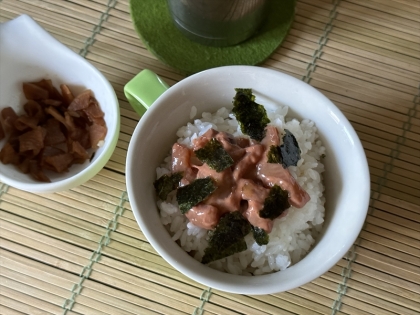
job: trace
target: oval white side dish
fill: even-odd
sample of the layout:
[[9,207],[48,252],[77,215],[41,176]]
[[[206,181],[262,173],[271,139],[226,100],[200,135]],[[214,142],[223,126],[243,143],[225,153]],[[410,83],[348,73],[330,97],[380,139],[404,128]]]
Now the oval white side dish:
[[[59,84],[67,84],[75,95],[87,89],[91,89],[105,115],[104,117],[108,130],[103,146],[97,150],[92,160],[84,163],[73,165],[68,172],[61,174],[48,173],[52,183],[42,183],[34,180],[28,175],[22,173],[12,165],[5,165],[0,162],[0,181],[17,188],[36,193],[48,193],[70,189],[87,181],[103,168],[113,153],[119,136],[120,123],[119,104],[115,93],[110,83],[98,70],[82,57],[56,40],[30,17],[25,14],[15,19],[0,25],[0,109],[10,106],[19,114],[23,113],[22,107],[26,100],[23,93],[22,86],[23,82],[37,81],[43,79],[51,79],[55,87],[59,88]],[[4,145],[6,138],[0,141],[0,149]]]

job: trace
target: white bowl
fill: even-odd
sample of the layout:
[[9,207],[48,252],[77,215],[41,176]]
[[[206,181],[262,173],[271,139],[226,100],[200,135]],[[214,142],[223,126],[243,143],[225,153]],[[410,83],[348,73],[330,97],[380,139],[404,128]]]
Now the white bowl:
[[[23,113],[23,106],[25,99],[22,88],[22,82],[35,81],[42,79],[51,79],[56,88],[63,83],[68,85],[72,91],[76,95],[86,89],[91,89],[105,114],[105,119],[108,130],[103,147],[99,148],[91,162],[73,165],[68,172],[61,174],[48,173],[52,183],[41,183],[32,179],[29,175],[21,173],[15,166],[0,164],[0,181],[17,188],[36,193],[50,193],[70,189],[87,181],[103,168],[113,153],[119,136],[120,120],[118,100],[111,85],[101,73],[83,58],[56,40],[27,15],[23,15],[13,20],[0,25],[0,109],[10,106],[19,114]],[[8,137],[0,142],[0,148],[2,148]]]
[[[149,241],[159,254],[174,267],[187,276],[205,285],[228,292],[246,294],[269,294],[293,289],[313,280],[329,270],[344,256],[356,239],[362,227],[367,213],[370,191],[370,178],[365,154],[359,139],[349,122],[335,105],[321,93],[304,82],[283,73],[258,67],[244,66],[230,66],[207,70],[186,78],[170,88],[158,98],[138,123],[129,145],[126,166],[127,189],[134,215],[141,229]],[[326,150],[325,166],[326,206],[326,217],[320,237],[316,241],[315,247],[302,260],[283,271],[261,276],[243,276],[233,275],[214,270],[202,264],[191,257],[173,241],[161,223],[158,212],[153,184],[156,177],[155,169],[162,161],[177,138],[175,134],[178,128],[188,123],[191,106],[197,106],[199,116],[203,111],[212,112],[223,106],[231,106],[235,87],[252,88],[258,102],[272,109],[280,104],[290,106],[288,117],[307,118],[315,122]]]

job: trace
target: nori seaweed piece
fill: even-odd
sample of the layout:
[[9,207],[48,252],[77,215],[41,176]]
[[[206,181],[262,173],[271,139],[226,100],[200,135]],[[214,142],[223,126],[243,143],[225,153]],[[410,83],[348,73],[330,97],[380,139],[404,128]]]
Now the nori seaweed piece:
[[188,185],[178,188],[176,196],[181,213],[185,214],[187,212],[194,206],[206,199],[209,195],[215,191],[217,187],[212,178],[210,176],[205,178],[197,179]]
[[153,184],[155,188],[156,192],[158,196],[161,200],[166,200],[169,193],[174,190],[178,188],[179,184],[179,181],[182,179],[183,175],[180,171],[171,175],[165,174],[155,181]]
[[265,200],[263,209],[260,210],[259,217],[273,220],[281,215],[284,211],[290,207],[288,199],[288,192],[284,190],[278,185],[275,185],[270,189],[268,197]]
[[252,93],[252,89],[248,88],[235,88],[235,89],[236,92],[240,92],[244,94],[250,99],[253,101],[255,101],[255,97]]
[[253,236],[257,244],[261,246],[263,245],[267,245],[269,241],[269,236],[265,230],[261,228],[254,226],[252,226],[252,228]]
[[204,147],[195,151],[194,152],[198,159],[200,159],[204,163],[208,163],[209,167],[213,169],[217,172],[220,172],[231,166],[234,162],[232,158],[226,151],[218,140],[213,137]]
[[249,135],[253,139],[260,141],[264,138],[265,134],[265,128],[270,121],[267,116],[264,106],[258,104],[254,102],[255,98],[251,89],[236,89],[236,94],[233,101],[234,107],[232,111],[240,125],[242,133]]
[[271,145],[268,153],[267,154],[267,162],[269,163],[273,163],[282,164],[282,158],[279,146]]
[[280,147],[280,149],[282,160],[282,164],[285,169],[289,166],[297,166],[297,162],[301,159],[300,152],[301,152],[298,144],[296,139],[292,133],[289,130],[285,129],[285,134],[283,137],[283,143]]
[[222,217],[215,229],[210,236],[209,243],[201,262],[204,264],[227,257],[235,253],[241,252],[247,249],[247,246],[244,237],[251,231],[252,227],[250,223],[243,216],[238,210],[233,212],[230,212]]

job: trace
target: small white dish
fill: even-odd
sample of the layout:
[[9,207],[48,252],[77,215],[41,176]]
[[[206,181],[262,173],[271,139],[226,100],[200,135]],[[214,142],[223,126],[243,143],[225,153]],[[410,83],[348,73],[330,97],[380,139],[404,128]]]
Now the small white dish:
[[[22,86],[23,82],[37,81],[43,79],[51,79],[56,88],[61,84],[67,84],[75,95],[86,89],[91,89],[105,114],[105,119],[108,130],[103,146],[98,149],[92,161],[73,165],[68,172],[62,174],[48,173],[52,183],[43,183],[36,181],[26,174],[21,173],[15,166],[0,164],[0,181],[17,188],[36,193],[50,193],[70,189],[87,181],[103,168],[113,153],[119,136],[120,123],[119,104],[115,93],[111,85],[99,71],[83,58],[56,40],[30,17],[26,15],[22,15],[13,20],[0,24],[0,109],[10,106],[19,114],[23,113],[23,106],[26,100],[23,93]],[[4,144],[7,138],[0,141],[0,149]]]
[[[311,281],[325,273],[343,257],[355,241],[363,225],[367,212],[370,195],[370,178],[366,157],[359,138],[349,122],[336,106],[321,93],[309,85],[295,78],[277,71],[252,66],[229,66],[208,70],[191,76],[174,85],[161,95],[146,112],[139,122],[132,136],[127,153],[126,169],[127,189],[133,213],[142,231],[159,254],[174,267],[187,276],[207,286],[228,292],[244,294],[270,294],[293,289]],[[252,88],[258,102],[272,109],[280,104],[289,106],[289,117],[301,119],[307,118],[315,122],[326,150],[324,181],[326,189],[326,215],[323,229],[314,246],[307,255],[299,262],[285,270],[266,275],[254,276],[241,276],[224,273],[207,267],[188,255],[183,249],[174,242],[161,223],[157,207],[153,183],[156,178],[156,169],[167,155],[177,138],[176,130],[190,121],[190,112],[193,105],[198,109],[196,117],[201,117],[202,112],[214,112],[222,106],[231,108],[234,89],[239,88]],[[150,90],[139,86],[137,91],[146,91]],[[135,106],[135,98],[130,98]],[[142,100],[141,94],[137,99]]]

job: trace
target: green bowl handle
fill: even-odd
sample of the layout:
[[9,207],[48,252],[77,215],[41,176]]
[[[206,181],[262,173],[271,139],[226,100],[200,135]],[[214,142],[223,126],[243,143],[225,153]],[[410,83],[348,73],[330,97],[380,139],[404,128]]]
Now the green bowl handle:
[[158,97],[166,91],[169,87],[162,79],[153,72],[147,69],[143,70],[127,83],[124,87],[124,92],[127,99],[135,111],[141,116],[145,113],[145,112],[154,102]]

